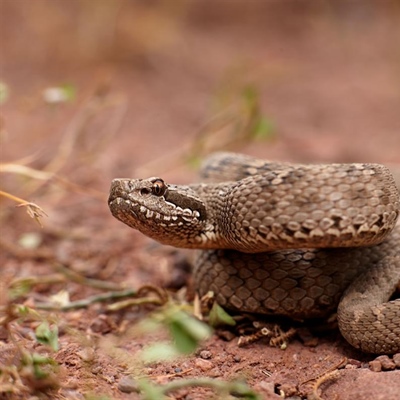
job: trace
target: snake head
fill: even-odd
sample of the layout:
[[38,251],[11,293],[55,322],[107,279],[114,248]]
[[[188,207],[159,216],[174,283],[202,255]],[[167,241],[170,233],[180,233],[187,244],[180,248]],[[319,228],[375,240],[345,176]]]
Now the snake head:
[[112,181],[108,202],[112,215],[129,226],[162,243],[179,247],[198,247],[194,245],[202,241],[202,233],[206,226],[206,207],[202,201],[189,186],[178,186],[166,184],[161,178],[155,177],[146,179],[116,179]]

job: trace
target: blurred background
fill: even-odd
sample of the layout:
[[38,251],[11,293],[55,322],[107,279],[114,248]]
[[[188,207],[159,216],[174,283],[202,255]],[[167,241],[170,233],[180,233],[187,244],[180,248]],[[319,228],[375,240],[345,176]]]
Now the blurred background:
[[[20,391],[22,399],[47,387],[59,387],[59,380],[37,383],[36,372],[20,365],[19,348],[32,355],[38,344],[32,339],[39,322],[15,313],[18,305],[61,304],[65,306],[105,291],[139,288],[143,284],[179,289],[188,285],[190,268],[185,253],[156,244],[113,218],[106,203],[112,178],[160,176],[172,184],[194,181],[201,161],[211,151],[232,150],[274,160],[305,162],[377,162],[400,165],[400,0],[0,0],[0,310],[8,313],[0,325],[0,342],[7,351],[12,347],[7,338],[12,335],[19,344],[12,352],[0,351],[0,365],[16,365],[25,372],[24,385],[14,380],[9,390]],[[132,307],[125,313],[109,313],[103,305],[95,304],[69,313],[55,312],[50,322],[59,321],[61,350],[53,353],[57,364],[65,368],[61,381],[83,393],[88,390],[118,399],[124,398],[116,385],[126,367],[125,362],[110,354],[107,347],[87,342],[89,331],[103,337],[132,325],[146,309]],[[336,341],[327,341],[331,353],[321,353],[305,346],[288,347],[284,357],[278,348],[262,358],[277,365],[290,386],[310,381],[308,374],[332,370],[332,363],[345,355],[358,360],[358,354],[344,353]],[[363,380],[351,377],[338,383],[340,394],[330,394],[330,398],[351,398],[369,392],[371,399],[394,390],[392,377],[384,373]],[[230,365],[216,369],[226,372],[224,379],[235,377],[236,371],[254,371],[253,385],[265,380],[259,357],[265,351],[244,353],[244,368]],[[131,339],[129,335],[123,349],[136,361],[139,349],[152,341],[151,337]],[[165,370],[162,363],[152,374],[160,377],[182,363]],[[99,376],[86,354],[87,345],[94,354]],[[80,334],[70,334],[66,327],[72,327]],[[194,366],[194,373],[205,374]]]

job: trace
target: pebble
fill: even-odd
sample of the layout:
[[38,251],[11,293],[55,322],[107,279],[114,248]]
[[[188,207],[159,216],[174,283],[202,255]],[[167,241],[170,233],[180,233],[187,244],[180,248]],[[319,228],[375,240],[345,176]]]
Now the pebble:
[[213,378],[217,378],[222,376],[222,374],[221,370],[217,367],[218,368],[215,368],[210,371],[209,371],[208,375]]
[[212,354],[211,352],[207,350],[204,350],[200,352],[200,357],[203,359],[207,360],[211,358],[212,358]]
[[101,373],[103,371],[103,367],[102,367],[98,365],[96,366],[94,366],[91,370],[92,373],[96,375]]
[[393,356],[393,360],[386,355],[379,356],[374,360],[370,362],[369,361],[369,366],[370,370],[375,371],[373,372],[388,371],[393,370],[400,366],[400,354],[396,354]]
[[374,360],[369,362],[369,369],[374,372],[380,372],[382,370],[382,366],[380,362],[376,360]]
[[200,368],[203,371],[208,371],[212,369],[213,367],[213,363],[209,361],[201,359],[196,359],[195,363],[196,367]]
[[356,368],[360,368],[362,366],[362,362],[358,360],[354,359],[348,359],[347,362],[346,368],[348,365],[355,366]]
[[347,365],[343,368],[347,369],[352,370],[359,368],[357,365],[351,364],[346,364]]
[[393,360],[391,359],[386,355],[381,355],[383,356],[378,356],[375,360],[380,362],[382,366],[382,369],[387,371],[388,370],[393,370],[397,367],[396,366]]
[[400,353],[396,353],[398,354],[394,354],[393,357],[393,361],[398,369],[399,367],[400,369]]
[[89,347],[84,347],[84,348],[76,353],[82,360],[86,362],[90,362],[94,360],[95,356],[95,351],[93,348]]
[[118,389],[122,392],[126,393],[130,393],[134,392],[139,393],[139,390],[137,382],[133,379],[129,377],[124,377],[119,381],[118,385]]

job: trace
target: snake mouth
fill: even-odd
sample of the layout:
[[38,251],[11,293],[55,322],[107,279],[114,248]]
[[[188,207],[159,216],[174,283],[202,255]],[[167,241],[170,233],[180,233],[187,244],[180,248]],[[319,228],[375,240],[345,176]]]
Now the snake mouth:
[[[111,184],[110,193],[108,200],[108,204],[113,215],[124,222],[127,218],[149,223],[164,223],[171,226],[189,224],[193,223],[197,224],[203,222],[206,218],[205,206],[202,202],[187,194],[182,196],[176,195],[174,189],[165,187],[161,192],[155,193],[153,189],[155,184],[157,184],[157,189],[163,189],[158,185],[165,184],[159,177],[146,180],[114,179]],[[123,219],[120,217],[124,215]]]
[[122,222],[134,228],[137,226],[137,222],[139,219],[132,206],[131,202],[121,197],[114,196],[110,196],[108,202],[109,208],[113,216]]
[[171,205],[173,213],[169,210],[171,212],[163,212],[157,207],[152,207],[130,200],[128,194],[124,194],[120,196],[116,193],[112,193],[109,198],[108,203],[111,212],[113,216],[122,222],[136,229],[148,231],[148,226],[155,226],[160,225],[166,228],[181,227],[199,220],[200,214],[196,211],[192,212],[188,210],[183,210],[182,208]]

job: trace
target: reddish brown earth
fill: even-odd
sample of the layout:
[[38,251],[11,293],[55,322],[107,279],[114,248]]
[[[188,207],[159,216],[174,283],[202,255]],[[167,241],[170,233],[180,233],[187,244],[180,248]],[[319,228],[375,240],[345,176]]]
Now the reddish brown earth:
[[[61,388],[50,390],[51,382],[38,380],[18,369],[23,382],[13,394],[3,394],[3,398],[85,398],[140,399],[139,393],[122,393],[128,375],[146,376],[159,384],[190,377],[245,380],[264,399],[279,399],[279,393],[291,399],[308,398],[318,377],[340,368],[334,376],[322,383],[317,392],[324,399],[398,399],[400,391],[400,369],[373,373],[368,364],[376,357],[353,350],[336,330],[316,336],[296,336],[285,350],[270,347],[261,341],[239,349],[236,340],[225,341],[215,336],[205,341],[194,355],[143,365],[138,358],[142,348],[167,337],[163,332],[140,335],[131,328],[157,308],[147,305],[116,312],[107,311],[104,303],[66,312],[40,313],[58,325],[60,348],[55,354],[34,340],[34,330],[40,322],[32,318],[4,320],[5,311],[12,310],[9,287],[12,281],[23,277],[60,278],[60,265],[85,277],[135,289],[146,283],[160,287],[185,281],[186,275],[176,267],[191,255],[159,246],[115,220],[106,207],[110,179],[123,176],[158,175],[173,183],[195,180],[195,170],[186,162],[179,161],[183,146],[191,144],[200,152],[196,135],[213,132],[214,145],[223,143],[222,134],[231,131],[241,111],[238,107],[222,130],[215,125],[230,105],[239,103],[241,90],[249,85],[259,92],[261,111],[274,128],[270,139],[240,142],[233,149],[265,158],[311,162],[371,161],[392,164],[400,163],[400,46],[400,6],[394,1],[337,2],[281,1],[144,1],[36,0],[0,0],[0,49],[1,81],[8,85],[9,97],[2,106],[0,133],[2,163],[25,164],[38,170],[56,172],[58,178],[39,180],[17,173],[1,172],[1,189],[39,205],[47,214],[41,228],[10,200],[1,197],[1,288],[0,367],[20,366],[21,351],[51,355],[60,366],[54,380]],[[14,302],[32,307],[65,290],[73,302],[102,291],[68,280],[52,283],[40,282]],[[69,82],[77,91],[75,100],[55,105],[44,102],[43,90]],[[169,394],[171,399],[210,399],[213,395],[209,389],[189,387]],[[30,232],[39,242],[33,250],[27,250],[21,239]]]

